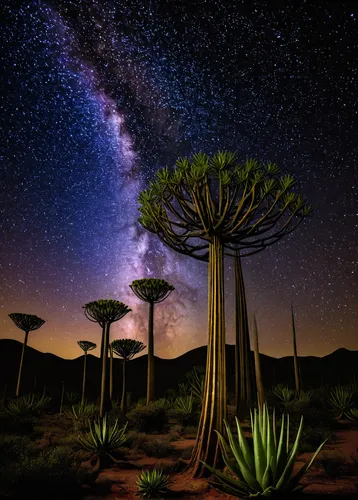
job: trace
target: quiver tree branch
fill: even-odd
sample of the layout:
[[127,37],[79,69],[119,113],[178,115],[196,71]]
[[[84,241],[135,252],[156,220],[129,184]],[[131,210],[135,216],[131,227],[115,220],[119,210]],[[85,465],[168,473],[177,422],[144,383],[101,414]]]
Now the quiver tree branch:
[[22,375],[23,362],[25,349],[27,345],[28,337],[30,331],[34,331],[40,328],[46,321],[35,315],[32,315],[20,313],[10,313],[9,316],[17,327],[25,332],[25,336],[22,348],[22,352],[20,362],[16,391],[16,397],[19,397],[20,393],[21,373]]
[[251,255],[260,251],[290,232],[300,221],[311,213],[311,207],[305,205],[302,198],[290,191],[294,182],[291,176],[279,176],[279,168],[271,163],[262,166],[255,160],[248,159],[239,164],[235,153],[220,151],[211,157],[200,152],[191,158],[179,158],[172,173],[167,167],[157,172],[155,180],[139,195],[140,211],[139,223],[147,230],[157,235],[162,242],[179,253],[187,255],[199,260],[208,262],[208,312],[209,316],[207,366],[203,403],[196,444],[187,472],[194,476],[203,474],[202,461],[213,467],[220,458],[213,426],[214,421],[216,430],[222,433],[222,420],[226,415],[226,386],[225,351],[222,346],[225,341],[225,326],[222,319],[224,305],[217,302],[224,299],[220,291],[224,254],[236,256],[236,251],[240,252],[240,256]]

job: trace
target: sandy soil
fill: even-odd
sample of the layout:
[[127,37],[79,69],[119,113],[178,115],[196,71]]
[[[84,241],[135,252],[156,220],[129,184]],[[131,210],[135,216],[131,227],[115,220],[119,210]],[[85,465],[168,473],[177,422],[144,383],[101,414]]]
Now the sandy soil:
[[[310,470],[301,480],[301,484],[307,485],[304,491],[308,498],[312,495],[322,494],[328,498],[358,498],[358,465],[351,459],[352,454],[358,460],[358,428],[350,429],[335,432],[337,439],[331,443],[327,443],[323,449],[327,452],[334,450],[334,454],[339,453],[344,457],[346,462],[342,470],[344,474],[334,481],[318,463],[314,462]],[[97,500],[105,498],[109,500],[134,499],[139,497],[135,495],[136,489],[136,479],[141,469],[172,465],[177,459],[162,459],[142,457],[132,461],[139,469],[122,469],[116,466],[101,472],[96,480],[95,487],[84,499],[89,500]],[[205,479],[189,479],[187,475],[178,473],[170,473],[170,488],[172,495],[165,498],[184,498],[201,500],[208,499],[224,500],[235,498],[219,492],[210,487]],[[294,474],[309,460],[313,453],[305,453],[298,455],[294,470]],[[172,443],[176,448],[182,450],[192,447],[196,443],[194,439],[178,440]]]

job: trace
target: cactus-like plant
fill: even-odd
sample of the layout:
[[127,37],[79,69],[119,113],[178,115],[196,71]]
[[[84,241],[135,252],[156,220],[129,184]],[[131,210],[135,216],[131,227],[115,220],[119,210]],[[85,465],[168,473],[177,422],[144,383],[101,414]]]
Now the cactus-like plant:
[[286,496],[302,491],[305,486],[298,484],[313,462],[330,436],[328,436],[318,448],[308,463],[304,464],[296,475],[292,475],[300,438],[303,426],[303,418],[302,416],[296,438],[292,446],[289,445],[289,415],[287,415],[287,425],[285,437],[285,424],[284,413],[282,417],[280,435],[277,440],[276,431],[275,411],[271,421],[266,402],[262,409],[254,412],[254,417],[251,412],[251,424],[253,440],[252,448],[244,436],[238,420],[235,416],[238,438],[234,438],[228,423],[224,421],[229,442],[218,432],[219,439],[225,464],[230,471],[231,475],[220,471],[204,464],[219,482],[211,484],[220,491],[241,498],[255,497],[260,498],[290,498]]
[[126,431],[128,422],[121,428],[118,427],[118,419],[112,424],[107,421],[107,417],[106,415],[102,418],[100,417],[93,425],[89,422],[90,431],[88,435],[79,435],[76,439],[76,443],[82,448],[92,452],[92,457],[98,459],[101,469],[108,464],[108,458],[112,461],[116,462],[117,461],[113,454],[117,452],[127,439]]
[[191,394],[190,396],[178,397],[174,402],[174,409],[177,411],[186,415],[188,415],[192,414],[193,410],[193,397]]
[[10,313],[9,316],[18,328],[25,332],[25,338],[23,344],[18,375],[17,385],[16,390],[16,397],[18,397],[20,393],[20,386],[24,355],[25,349],[27,345],[28,337],[30,331],[34,331],[40,328],[46,321],[35,315],[26,314],[20,313]]
[[122,374],[122,392],[120,408],[122,415],[124,415],[126,410],[126,365],[127,361],[131,360],[135,355],[140,353],[145,349],[145,345],[141,342],[133,339],[117,339],[112,341],[111,346],[114,354],[122,358],[122,365],[123,369]]
[[50,403],[51,399],[50,397],[45,396],[45,392],[41,397],[39,395],[33,394],[24,395],[13,400],[8,402],[4,407],[6,412],[15,416],[24,416],[37,414],[44,410],[46,406]]
[[83,340],[79,340],[81,341],[77,341],[77,342],[79,346],[84,352],[84,367],[83,372],[82,391],[81,402],[84,403],[85,399],[85,393],[86,377],[86,373],[87,353],[92,350],[93,350],[98,346],[94,343],[89,341]]
[[102,327],[103,347],[102,365],[101,384],[100,413],[101,419],[104,415],[105,410],[109,411],[111,408],[111,401],[109,396],[108,379],[108,354],[110,338],[110,328],[111,324],[123,318],[127,313],[131,311],[125,304],[116,300],[108,299],[102,299],[85,304],[84,309],[85,315],[90,321],[98,323]]
[[356,408],[350,408],[346,413],[347,418],[351,420],[356,421],[358,422],[358,409]]
[[143,470],[139,477],[138,475],[136,483],[138,488],[138,495],[145,498],[160,498],[168,493],[168,487],[170,483],[168,475],[164,475],[162,469],[153,469],[151,470]]
[[346,386],[338,385],[333,387],[330,392],[329,403],[336,413],[336,418],[340,419],[345,416],[354,403],[354,389],[350,386]]
[[202,400],[204,391],[205,373],[205,367],[201,366],[194,366],[192,370],[185,375],[188,382],[191,394],[199,401],[200,405],[202,404]]
[[154,345],[154,304],[164,301],[175,288],[164,280],[153,278],[145,278],[143,279],[135,280],[131,283],[130,287],[137,297],[142,300],[149,303],[149,315],[148,338],[148,364],[147,387],[147,405],[155,398]]
[[290,389],[286,386],[279,384],[272,389],[272,394],[276,396],[282,403],[285,406],[290,402],[293,400],[295,392],[294,390]]

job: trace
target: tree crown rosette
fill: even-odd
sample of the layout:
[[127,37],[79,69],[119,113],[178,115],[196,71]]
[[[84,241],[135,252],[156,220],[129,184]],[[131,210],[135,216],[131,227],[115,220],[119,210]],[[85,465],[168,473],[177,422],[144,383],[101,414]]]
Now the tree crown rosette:
[[131,285],[129,285],[133,292],[142,300],[147,302],[158,303],[164,301],[173,290],[175,290],[175,287],[169,284],[163,279],[151,278],[143,278],[145,279],[134,280]]
[[313,208],[305,204],[304,198],[291,190],[296,181],[289,175],[280,175],[280,169],[273,162],[262,166],[254,159],[247,159],[240,164],[234,152],[220,151],[211,157],[203,153],[196,154],[191,158],[181,158],[177,160],[175,169],[172,173],[167,166],[157,172],[155,180],[151,182],[148,188],[139,194],[139,199],[141,216],[138,220],[142,226],[149,231],[158,235],[162,242],[180,253],[192,256],[197,259],[207,261],[209,244],[216,235],[225,249],[225,254],[235,256],[235,251],[239,251],[241,256],[251,255],[260,251],[294,230],[303,219],[311,214]]
[[87,352],[95,349],[97,346],[96,344],[89,341],[83,340],[79,340],[81,341],[77,341],[78,344],[81,349],[85,352]]
[[26,314],[20,313],[10,313],[9,316],[18,328],[22,330],[27,332],[36,330],[40,328],[46,321],[35,315]]
[[131,359],[137,354],[144,350],[146,346],[142,342],[132,339],[117,339],[112,341],[111,345],[114,353],[126,361]]
[[86,317],[91,321],[99,323],[102,327],[106,323],[111,323],[115,322],[119,320],[129,312],[131,311],[128,306],[123,303],[116,300],[108,299],[101,299],[96,301],[90,302],[83,306]]

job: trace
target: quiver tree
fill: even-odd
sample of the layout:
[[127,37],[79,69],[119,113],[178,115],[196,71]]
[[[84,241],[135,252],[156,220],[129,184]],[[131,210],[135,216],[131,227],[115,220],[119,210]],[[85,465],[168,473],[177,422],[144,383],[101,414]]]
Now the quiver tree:
[[115,300],[107,299],[101,299],[96,301],[88,303],[83,306],[85,315],[90,321],[98,323],[102,328],[103,343],[102,364],[101,386],[100,409],[100,417],[103,417],[104,412],[111,410],[111,401],[109,396],[108,379],[108,355],[110,332],[110,325],[119,320],[132,310],[123,303]]
[[136,340],[130,339],[117,339],[112,341],[111,345],[113,353],[122,358],[122,366],[123,370],[122,375],[122,391],[120,409],[122,415],[124,416],[126,411],[126,362],[130,360],[137,354],[144,350],[146,346],[141,342]]
[[295,322],[294,315],[293,306],[291,303],[291,316],[292,324],[293,346],[294,368],[295,381],[295,385],[297,396],[299,396],[302,387],[300,374],[299,367],[297,352],[296,333],[295,326]]
[[83,340],[79,341],[77,341],[77,342],[79,346],[84,352],[84,367],[83,374],[82,391],[81,404],[84,404],[85,396],[86,373],[87,352],[95,349],[97,346],[96,344],[89,341]]
[[203,261],[208,261],[208,341],[205,384],[203,402],[196,443],[187,470],[192,476],[201,476],[204,472],[201,460],[214,467],[220,457],[216,430],[223,433],[223,420],[226,416],[226,373],[225,350],[224,297],[223,254],[235,257],[237,250],[242,257],[255,253],[292,231],[311,212],[311,207],[306,207],[301,196],[290,191],[295,181],[289,175],[278,177],[279,169],[271,163],[261,167],[256,160],[246,160],[243,164],[238,163],[235,152],[219,152],[211,158],[201,153],[194,155],[192,159],[186,158],[179,159],[173,172],[167,167],[158,171],[156,178],[139,197],[141,215],[139,221],[144,228],[157,235],[163,243],[178,252]]
[[16,391],[16,397],[18,397],[20,393],[20,386],[24,355],[25,349],[27,345],[28,337],[30,331],[34,331],[40,328],[46,321],[35,315],[24,314],[20,313],[10,313],[9,316],[17,327],[25,332],[25,338],[23,343],[19,369],[18,376]]
[[130,287],[137,297],[144,301],[149,303],[148,341],[148,362],[147,385],[147,406],[155,397],[154,344],[154,304],[164,301],[175,288],[167,283],[165,280],[153,278],[145,278],[143,279],[133,281]]

